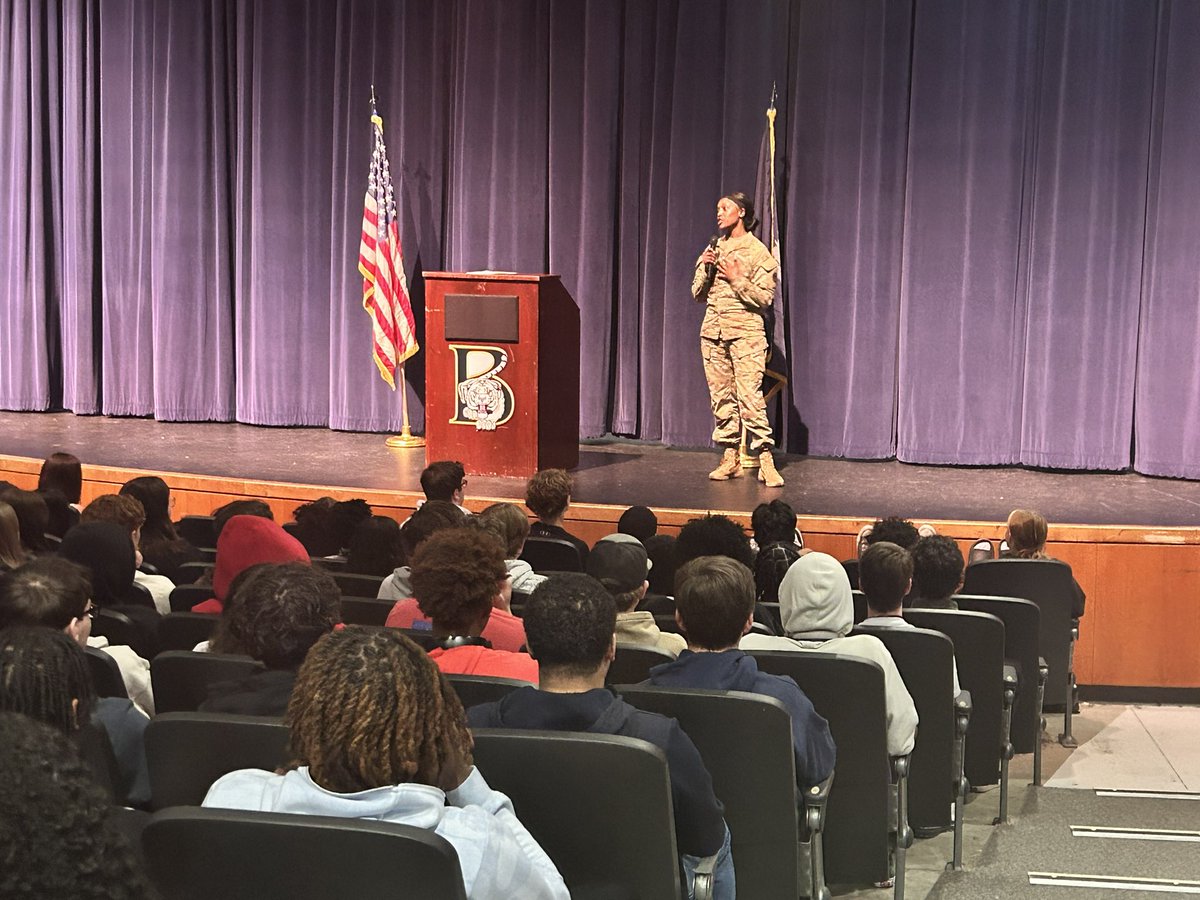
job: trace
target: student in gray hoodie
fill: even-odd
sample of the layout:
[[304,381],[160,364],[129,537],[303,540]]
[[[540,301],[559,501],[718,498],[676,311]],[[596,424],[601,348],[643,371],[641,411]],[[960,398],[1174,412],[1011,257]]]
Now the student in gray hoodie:
[[647,683],[654,686],[739,691],[762,694],[779,700],[790,713],[798,783],[805,786],[821,783],[833,772],[836,752],[828,725],[792,678],[760,672],[755,659],[737,648],[739,640],[751,629],[755,605],[755,583],[749,569],[737,561],[721,556],[704,556],[690,561],[677,572],[675,584],[676,620],[687,639],[687,647],[676,661],[653,667]]
[[770,636],[751,633],[741,639],[739,649],[747,650],[823,651],[857,657],[877,663],[883,669],[886,707],[888,753],[893,756],[906,755],[913,749],[918,718],[916,708],[889,652],[879,639],[869,635],[848,636],[853,627],[853,605],[849,580],[840,562],[827,554],[807,551],[789,568],[779,588],[780,608],[785,636]]

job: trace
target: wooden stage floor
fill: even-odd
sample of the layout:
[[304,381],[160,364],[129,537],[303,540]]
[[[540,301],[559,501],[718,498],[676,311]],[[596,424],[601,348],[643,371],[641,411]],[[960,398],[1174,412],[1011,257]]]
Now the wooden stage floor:
[[[786,457],[780,467],[788,485],[770,492],[751,477],[712,483],[705,476],[717,460],[716,453],[615,440],[582,444],[568,528],[591,542],[610,532],[624,507],[640,503],[656,509],[663,530],[674,532],[691,517],[710,511],[728,513],[746,524],[755,505],[778,495],[798,511],[807,545],[843,559],[853,555],[857,528],[879,516],[900,515],[932,524],[966,548],[978,537],[1000,538],[1008,511],[1018,506],[1041,510],[1051,522],[1049,553],[1070,563],[1089,600],[1076,656],[1078,681],[1090,685],[1200,689],[1200,602],[1200,483],[1120,473],[1045,472],[1020,468],[934,467],[898,463]],[[85,501],[143,472],[161,473],[173,487],[176,515],[203,514],[235,497],[263,497],[285,521],[296,505],[321,496],[364,497],[379,513],[405,517],[419,499],[423,451],[387,449],[383,435],[335,432],[322,428],[265,428],[238,424],[176,423],[52,413],[0,413],[0,479],[32,488],[42,459],[57,449],[73,453],[85,463]],[[523,479],[468,476],[468,505],[477,509],[496,500],[522,501]]]

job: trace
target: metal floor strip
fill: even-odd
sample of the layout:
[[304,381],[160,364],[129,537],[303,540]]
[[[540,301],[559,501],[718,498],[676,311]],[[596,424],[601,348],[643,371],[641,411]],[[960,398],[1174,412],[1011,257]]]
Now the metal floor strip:
[[1200,801],[1200,792],[1185,792],[1103,789],[1095,789],[1095,795],[1101,797],[1138,798]]
[[1200,894],[1200,881],[1195,881],[1176,879],[1160,879],[1066,873],[1028,872],[1029,884],[1039,886],[1079,887],[1083,888],[1191,894]]
[[1160,829],[1145,829],[1099,826],[1071,825],[1071,832],[1073,837],[1180,842],[1200,842],[1200,831]]

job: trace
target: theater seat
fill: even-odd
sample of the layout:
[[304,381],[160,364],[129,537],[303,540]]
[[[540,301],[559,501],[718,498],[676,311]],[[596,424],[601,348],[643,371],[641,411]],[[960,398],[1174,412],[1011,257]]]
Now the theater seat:
[[159,811],[146,824],[141,839],[152,877],[164,900],[197,900],[215,897],[231,900],[319,900],[343,896],[363,900],[465,900],[465,891],[457,856],[449,842],[428,830],[397,824],[302,815],[182,807]]
[[578,550],[574,544],[565,539],[531,536],[526,539],[520,558],[531,565],[534,571],[543,574],[551,572],[581,572],[583,568]]
[[263,663],[244,656],[174,650],[161,652],[151,660],[151,679],[157,713],[184,711],[195,711],[208,695],[208,686],[215,682],[236,679],[264,669]]

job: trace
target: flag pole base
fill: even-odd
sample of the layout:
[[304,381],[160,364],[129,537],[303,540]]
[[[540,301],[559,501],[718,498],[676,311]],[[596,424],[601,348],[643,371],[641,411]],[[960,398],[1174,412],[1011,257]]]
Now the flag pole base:
[[425,441],[423,437],[412,434],[409,425],[404,425],[400,435],[388,437],[385,442],[386,446],[394,448],[408,449],[421,448],[425,447]]
[[752,470],[760,468],[760,462],[758,457],[749,455],[744,447],[740,448],[740,460],[741,468],[745,470]]

